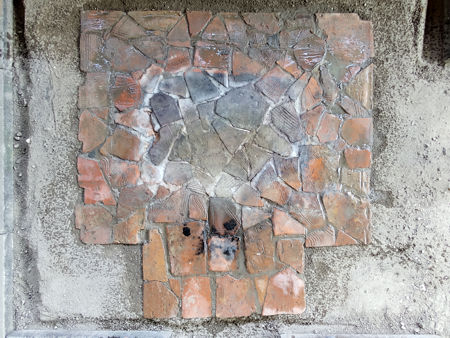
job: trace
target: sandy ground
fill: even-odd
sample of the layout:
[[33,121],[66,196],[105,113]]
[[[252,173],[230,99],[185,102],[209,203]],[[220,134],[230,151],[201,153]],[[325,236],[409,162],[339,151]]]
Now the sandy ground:
[[[15,151],[16,206],[15,253],[15,300],[17,328],[140,329],[164,329],[178,332],[227,336],[231,334],[275,336],[286,332],[411,333],[435,333],[450,337],[450,265],[449,260],[450,216],[450,69],[420,61],[424,9],[422,0],[374,1],[343,0],[297,1],[284,0],[188,1],[118,1],[28,0],[22,9],[18,6],[16,73],[17,88],[15,130],[23,134]],[[372,181],[373,242],[370,246],[317,249],[307,250],[307,310],[301,318],[293,317],[221,321],[213,320],[193,322],[157,322],[141,320],[141,259],[138,247],[82,245],[74,228],[73,209],[82,194],[76,183],[76,158],[80,145],[77,139],[77,88],[83,81],[78,65],[79,14],[81,9],[210,9],[214,11],[276,11],[303,7],[312,12],[355,12],[374,23],[376,55],[374,115],[376,132]]]

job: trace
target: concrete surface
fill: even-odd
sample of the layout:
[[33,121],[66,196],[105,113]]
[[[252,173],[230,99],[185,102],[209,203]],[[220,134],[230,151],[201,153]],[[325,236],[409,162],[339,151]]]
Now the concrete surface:
[[[14,150],[15,160],[14,300],[16,329],[139,330],[169,330],[179,335],[252,336],[276,336],[295,333],[325,334],[350,333],[406,334],[410,333],[450,335],[450,264],[448,260],[450,231],[450,69],[420,61],[425,10],[425,0],[376,1],[372,0],[259,0],[249,1],[153,0],[92,1],[88,0],[25,0],[16,2],[16,85],[14,131],[23,133]],[[253,318],[244,320],[162,321],[141,320],[141,293],[140,250],[134,246],[87,246],[80,243],[74,227],[73,208],[82,195],[76,183],[76,157],[80,145],[77,139],[77,88],[83,81],[78,65],[79,18],[81,9],[210,9],[214,11],[273,11],[304,7],[311,12],[355,12],[374,23],[376,59],[375,82],[375,128],[376,132],[372,181],[373,243],[367,247],[307,249],[307,311],[300,317]]]

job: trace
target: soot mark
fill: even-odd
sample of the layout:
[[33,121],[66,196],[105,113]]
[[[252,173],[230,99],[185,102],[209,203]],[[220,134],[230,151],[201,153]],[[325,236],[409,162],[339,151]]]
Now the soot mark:
[[234,229],[237,225],[236,221],[233,219],[230,220],[224,223],[224,226],[226,230],[230,231]]
[[182,232],[183,230],[183,234],[187,237],[191,235],[191,231],[189,227],[185,226],[184,225]]
[[199,243],[196,253],[196,255],[201,255],[203,254],[205,249],[204,248],[204,243],[202,238],[199,238]]

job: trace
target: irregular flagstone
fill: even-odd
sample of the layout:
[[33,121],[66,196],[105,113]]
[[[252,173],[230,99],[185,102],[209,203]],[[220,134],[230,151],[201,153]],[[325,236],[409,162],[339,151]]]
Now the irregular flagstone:
[[256,129],[262,121],[262,119],[268,107],[268,105],[264,98],[250,86],[243,87],[232,89],[217,101],[216,113],[222,117],[230,121],[234,127],[250,130]]
[[307,71],[311,71],[318,63],[320,63],[325,53],[325,41],[320,38],[312,33],[308,31],[304,31],[301,35],[300,39],[298,39],[298,43],[294,46],[294,54],[298,62],[303,69]]
[[187,17],[189,28],[189,32],[191,36],[193,36],[199,34],[205,26],[207,22],[211,19],[212,15],[211,12],[207,11],[187,11]]
[[125,187],[121,189],[119,196],[118,204],[117,209],[117,218],[124,218],[131,214],[134,210],[145,208],[147,204],[153,196],[153,194],[147,186],[143,184],[131,187]]
[[290,189],[286,186],[276,180],[276,175],[274,170],[272,166],[267,166],[257,179],[256,185],[258,189],[261,193],[261,197],[267,199],[280,205],[284,205],[288,201],[290,194]]
[[323,105],[319,105],[313,109],[306,112],[301,115],[300,116],[300,117],[302,128],[307,135],[311,136],[315,136],[318,129],[320,120],[324,110],[324,106]]
[[248,54],[249,52],[249,57],[261,63],[267,68],[272,68],[276,62],[277,61],[282,57],[283,53],[282,51],[275,49],[269,48],[259,47],[257,48],[250,48]]
[[140,231],[144,229],[145,209],[139,209],[126,220],[116,224],[113,231],[114,235],[114,243],[127,244],[137,244],[141,243]]
[[248,272],[252,274],[266,272],[275,268],[274,253],[275,249],[274,244],[272,241],[272,226],[267,220],[255,226],[247,229],[244,233],[245,249],[246,265]]
[[287,314],[300,314],[304,312],[305,308],[305,296],[304,283],[302,279],[298,277],[294,270],[290,268],[288,268],[272,276],[269,280],[267,288],[265,301],[263,306],[262,315],[266,316],[270,315]]
[[253,284],[250,278],[236,279],[228,275],[216,278],[217,289],[216,290],[216,317],[223,318],[244,317],[249,316],[256,311],[256,302]]
[[343,231],[354,238],[358,239],[365,244],[367,244],[369,240],[368,235],[369,218],[368,201],[360,201],[350,194],[346,194],[339,192],[326,192],[323,198],[324,205],[326,210],[329,222],[337,228]]
[[104,107],[109,106],[108,95],[108,87],[109,75],[106,73],[87,73],[86,75],[85,84],[79,87],[78,107],[82,109],[85,108],[91,108]]
[[179,279],[175,279],[171,278],[170,280],[169,278],[169,284],[172,291],[176,296],[180,298],[181,296],[181,282]]
[[161,64],[164,62],[165,52],[164,44],[160,41],[154,39],[150,37],[146,37],[133,42],[134,47],[148,57],[152,59]]
[[273,226],[273,231],[275,236],[286,235],[305,235],[306,231],[305,227],[300,223],[294,219],[287,213],[275,207],[273,210],[272,222]]
[[190,45],[190,37],[188,32],[188,28],[186,18],[183,16],[178,22],[171,30],[167,36],[167,42],[171,45],[181,47],[189,47]]
[[254,27],[258,30],[271,35],[277,33],[280,29],[280,25],[278,19],[274,13],[243,13],[243,17],[247,24]]
[[341,173],[341,182],[344,186],[346,188],[351,190],[357,194],[368,195],[370,192],[370,172],[364,171],[358,171],[350,170],[344,167]]
[[240,229],[241,221],[240,210],[238,210],[235,204],[226,198],[221,198],[215,197],[209,199],[209,207],[208,218],[212,233],[216,233],[220,235],[234,235]]
[[120,188],[124,186],[131,185],[136,185],[139,178],[140,174],[139,166],[135,163],[131,163],[110,157],[103,157],[100,162],[100,166],[106,179],[107,179],[111,186],[115,188]]
[[237,151],[236,152],[230,162],[225,166],[223,170],[227,173],[243,180],[246,180],[249,174],[249,161],[247,156],[243,150],[242,149]]
[[158,186],[162,181],[163,171],[159,168],[151,163],[152,162],[146,161],[144,160],[141,165],[141,180],[146,183],[150,186]]
[[264,150],[253,144],[245,145],[245,152],[248,158],[250,165],[250,170],[248,179],[251,180],[263,167],[272,156],[270,153]]
[[189,49],[185,48],[172,48],[174,47],[168,49],[167,61],[166,65],[165,70],[170,73],[177,73],[185,71],[191,67],[191,59]]
[[169,160],[172,161],[183,161],[190,162],[192,157],[191,147],[189,142],[187,136],[183,134],[180,134],[175,141],[173,145],[172,150],[169,156]]
[[217,87],[213,83],[208,76],[199,70],[192,70],[185,73],[185,77],[188,88],[191,96],[194,102],[198,103],[213,99],[219,97],[220,93]]
[[78,138],[83,144],[82,148],[82,152],[89,152],[93,150],[102,144],[106,138],[108,129],[106,124],[102,121],[96,117],[92,115],[89,111],[83,111],[80,117]]
[[220,138],[231,154],[234,154],[238,147],[245,141],[249,134],[249,132],[245,130],[241,129],[234,128],[227,122],[223,119],[217,118],[212,123],[213,126]]
[[264,75],[262,79],[256,83],[256,87],[259,89],[274,102],[277,103],[284,94],[289,87],[294,81],[294,78],[288,73],[282,70],[280,67],[277,66]]
[[295,269],[299,273],[303,273],[304,265],[304,244],[303,240],[297,239],[282,239],[277,242],[277,255],[281,262],[286,264]]
[[139,132],[148,137],[155,135],[152,124],[151,125],[150,115],[151,111],[147,109],[135,109],[126,113],[114,114],[114,121],[120,124],[131,128]]
[[190,222],[183,225],[180,224],[167,226],[167,240],[169,253],[171,273],[176,276],[184,276],[196,274],[202,274],[206,273],[206,262],[204,234],[204,225],[200,222]]
[[125,15],[125,13],[120,11],[108,11],[86,10],[82,10],[81,13],[81,32],[96,32],[109,31],[115,23],[119,21],[121,17]]
[[288,53],[286,53],[281,59],[277,61],[277,64],[296,78],[298,78],[303,74],[302,70],[298,67],[297,63],[293,57],[293,56]]
[[260,306],[262,307],[263,303],[264,305],[264,301],[266,294],[267,287],[268,281],[268,276],[266,275],[261,275],[263,276],[255,277],[254,280],[256,289]]
[[154,64],[148,68],[139,81],[142,90],[146,93],[153,93],[158,83],[160,78],[163,71],[163,69],[159,66]]
[[127,43],[115,37],[111,37],[106,40],[105,47],[105,56],[110,59],[112,70],[119,72],[129,72],[141,70],[146,68],[151,61],[135,48]]
[[373,85],[373,69],[374,65],[372,64],[360,71],[353,80],[347,86],[345,90],[348,95],[362,104],[365,109],[370,110],[372,109]]
[[106,205],[115,205],[116,203],[111,190],[103,176],[98,162],[96,160],[80,157],[79,156],[77,161],[78,177],[78,183],[81,188],[84,188],[84,204],[94,204],[98,202],[101,202]]
[[293,192],[290,197],[290,200],[288,201],[289,211],[290,215],[292,216],[308,229],[308,231],[317,229],[321,228],[326,225],[325,217],[322,210],[318,196],[316,194],[301,192]]
[[292,147],[290,143],[276,132],[271,127],[267,125],[262,125],[258,130],[254,142],[263,148],[270,150],[280,155],[285,156],[289,156],[292,151]]
[[228,35],[225,27],[224,24],[221,19],[217,16],[207,25],[202,35],[203,40],[204,39],[218,41],[227,41],[228,39]]
[[322,97],[323,91],[316,79],[313,77],[311,77],[308,82],[303,92],[302,99],[302,110],[305,111],[312,109],[315,106],[320,103]]
[[112,243],[112,223],[113,217],[108,210],[100,206],[94,205],[82,205],[75,208],[75,227],[80,230],[80,240],[86,244],[108,244]]
[[224,69],[207,69],[206,71],[212,78],[225,87],[227,87],[229,86],[228,75],[228,71]]
[[111,94],[116,108],[121,111],[137,106],[140,102],[141,96],[141,91],[140,87],[136,81],[130,76],[126,76],[118,75],[116,77],[114,86],[111,89]]
[[125,15],[116,23],[111,31],[111,34],[121,39],[125,40],[137,38],[147,35],[143,27],[138,25],[129,15]]
[[186,98],[188,99],[179,99],[178,102],[180,108],[181,114],[185,123],[189,123],[199,118],[199,116],[196,105],[194,104],[190,98]]
[[181,223],[187,218],[189,194],[184,189],[180,189],[168,197],[164,199],[157,201],[149,207],[148,215],[148,219],[150,222],[161,223]]
[[154,318],[172,318],[177,316],[179,311],[178,306],[178,301],[177,297],[172,293],[164,283],[157,281],[151,281],[143,284],[143,314],[145,318],[153,319]]
[[294,109],[287,109],[282,106],[277,106],[271,110],[271,120],[274,126],[279,130],[286,135],[291,142],[295,142],[301,140],[302,136],[299,117]]
[[143,279],[146,281],[157,281],[166,282],[168,279],[166,269],[166,264],[164,247],[163,242],[161,235],[157,229],[152,229],[148,231],[149,238],[148,243],[144,244],[142,248],[142,259]]
[[149,144],[133,134],[121,128],[116,128],[112,136],[108,137],[106,141],[100,151],[104,155],[110,154],[125,160],[135,161],[139,161],[147,150]]
[[356,240],[351,237],[343,232],[344,231],[338,231],[335,244],[336,246],[353,245],[359,244]]
[[370,150],[366,149],[348,148],[347,147],[344,151],[345,158],[348,166],[350,169],[363,168],[369,168],[371,164],[371,154]]
[[344,121],[341,131],[341,135],[344,140],[351,145],[355,145],[359,146],[371,144],[372,139],[373,135],[373,127],[372,118],[352,118]]
[[344,95],[341,98],[339,105],[345,112],[349,114],[353,117],[364,117],[368,115],[367,111],[358,103],[349,97]]
[[189,181],[193,176],[193,175],[190,163],[180,162],[168,162],[164,174],[164,180],[166,183],[180,186]]
[[207,210],[208,212],[208,202],[206,196],[199,194],[191,194],[189,198],[189,218],[195,219],[198,220],[207,220],[208,215]]
[[198,114],[200,118],[201,122],[202,128],[206,130],[211,130],[212,128],[212,122],[218,117],[214,112],[215,101],[212,101],[211,102],[207,102],[197,105]]
[[198,67],[209,68],[218,68],[227,69],[231,53],[231,49],[226,46],[222,46],[211,44],[200,44],[198,43],[195,49],[194,62],[194,66]]
[[150,101],[151,107],[157,118],[159,123],[163,126],[181,119],[181,117],[177,103],[175,99],[170,96],[166,94],[160,93],[156,93],[158,94],[153,95]]
[[92,72],[105,71],[106,67],[106,61],[101,51],[103,44],[102,37],[96,34],[82,33],[80,37],[80,69],[85,72]]
[[238,264],[237,260],[239,253],[239,237],[226,237],[212,236],[208,241],[209,256],[208,265],[210,271],[219,272],[233,271],[238,268]]
[[335,101],[339,93],[339,89],[336,84],[332,76],[326,67],[322,66],[320,68],[320,80],[321,86],[323,89],[323,96],[325,100],[331,102]]
[[271,214],[263,210],[257,208],[243,207],[242,210],[242,225],[244,230],[245,230],[255,225],[260,223],[265,220],[271,217]]
[[211,317],[212,313],[212,304],[211,295],[210,278],[206,277],[191,277],[187,278],[183,281],[182,304],[182,318],[200,318]]
[[181,14],[180,12],[172,11],[132,11],[127,14],[132,17],[138,23],[147,30],[154,31],[168,31],[177,23],[180,18]]
[[299,175],[299,161],[298,157],[288,158],[284,158],[275,156],[274,159],[275,167],[279,177],[287,184],[291,187],[296,190],[300,189],[302,184]]
[[149,156],[151,160],[155,165],[159,165],[164,159],[167,155],[173,143],[181,129],[181,124],[172,124],[168,125],[162,127],[159,131],[157,141],[156,139],[149,151]]
[[187,97],[188,93],[186,83],[183,77],[181,76],[176,76],[178,77],[167,78],[162,80],[159,85],[159,89],[163,92],[174,95],[182,97]]
[[260,194],[248,184],[243,184],[235,193],[233,196],[234,200],[241,205],[258,207],[262,207],[264,204],[261,198],[260,199]]
[[214,189],[215,196],[218,197],[232,198],[233,195],[240,185],[242,185],[242,181],[237,180],[236,178],[226,173],[221,173],[218,181]]
[[318,247],[331,246],[335,246],[335,231],[333,227],[329,226],[328,225],[325,229],[313,231],[314,232],[308,232],[305,242],[305,246],[308,247]]
[[251,59],[246,55],[241,52],[236,50],[233,54],[232,65],[232,73],[235,81],[250,81],[257,78],[261,76],[265,70],[263,65],[256,61]]
[[341,121],[339,118],[331,114],[325,113],[321,120],[320,125],[317,131],[317,137],[321,143],[331,142],[337,140],[338,136],[339,128]]
[[241,45],[245,45],[248,40],[246,30],[246,26],[245,24],[237,13],[222,13],[228,34],[231,42],[237,44]]
[[301,94],[303,93],[304,89],[308,83],[309,77],[308,73],[305,73],[299,77],[288,90],[287,94],[291,100],[298,101],[296,100],[300,101],[301,99]]

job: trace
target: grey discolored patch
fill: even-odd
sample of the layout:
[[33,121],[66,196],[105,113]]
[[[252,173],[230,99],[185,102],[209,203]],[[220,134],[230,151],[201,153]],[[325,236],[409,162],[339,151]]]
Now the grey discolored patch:
[[191,96],[194,102],[197,103],[203,102],[218,97],[220,93],[217,87],[213,83],[209,77],[200,71],[187,71],[185,75],[186,82]]
[[159,89],[164,92],[170,94],[186,98],[188,94],[186,83],[183,77],[181,76],[177,76],[175,77],[167,78],[162,80],[159,85]]
[[264,148],[272,151],[283,156],[289,156],[292,150],[292,147],[290,143],[276,132],[273,128],[267,125],[264,125],[259,128],[255,137],[255,143]]
[[151,160],[155,165],[159,165],[167,155],[173,143],[181,129],[181,125],[177,124],[167,125],[162,127],[159,131],[159,138],[152,146],[149,151],[149,155]]
[[214,128],[218,134],[220,138],[227,148],[229,152],[233,154],[237,149],[245,140],[249,133],[248,131],[234,128],[228,123],[224,119],[217,118],[212,123]]
[[150,104],[157,118],[159,123],[163,126],[181,119],[181,116],[175,99],[168,95],[163,93],[158,93],[152,96],[150,100]]

